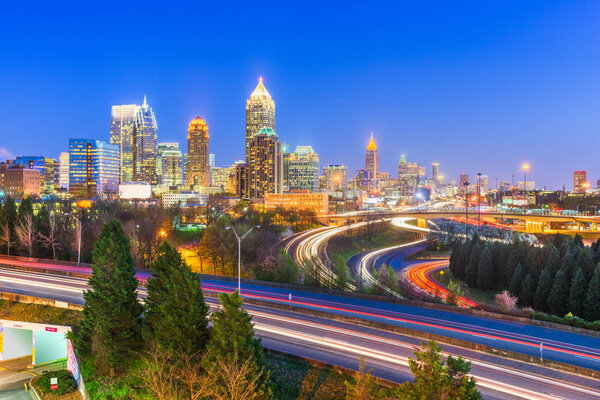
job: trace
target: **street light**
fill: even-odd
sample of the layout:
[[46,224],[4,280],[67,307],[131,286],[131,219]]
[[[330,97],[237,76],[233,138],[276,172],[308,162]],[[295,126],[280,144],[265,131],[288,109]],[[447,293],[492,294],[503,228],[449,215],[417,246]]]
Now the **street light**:
[[468,263],[468,245],[469,241],[468,236],[468,224],[467,226],[468,220],[468,186],[471,184],[468,182],[463,182],[463,185],[465,189],[465,243],[466,247],[465,256],[465,265],[469,264]]
[[256,228],[260,228],[260,225],[255,225],[257,226],[252,227],[245,233],[240,237],[237,233],[233,227],[229,226],[226,227],[226,229],[230,229],[233,231],[238,242],[238,292],[241,296],[241,244],[245,237],[256,227]]
[[479,235],[480,223],[480,202],[481,188],[480,186],[481,174],[482,176],[481,172],[478,172],[477,175],[477,199],[478,215],[478,219],[477,232]]
[[587,191],[590,186],[591,186],[590,183],[586,182],[585,181],[582,185],[582,186],[584,190],[583,197],[584,195],[584,215],[587,215]]
[[527,163],[523,163],[522,166],[522,168],[524,172],[524,183],[523,190],[526,195],[527,185],[527,181],[526,176],[527,178],[527,172],[530,168],[530,165]]

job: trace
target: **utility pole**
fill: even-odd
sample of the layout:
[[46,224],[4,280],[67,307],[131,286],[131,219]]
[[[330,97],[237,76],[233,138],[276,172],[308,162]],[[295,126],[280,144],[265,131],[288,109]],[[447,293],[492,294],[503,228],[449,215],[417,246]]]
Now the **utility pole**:
[[463,183],[465,190],[464,189],[465,199],[465,242],[466,246],[465,257],[465,268],[468,263],[468,246],[469,242],[468,231],[468,187],[470,184],[469,182],[465,182]]
[[480,184],[481,176],[482,175],[481,172],[478,172],[477,175],[477,199],[478,215],[478,219],[477,232],[479,235],[480,223],[480,204],[481,188]]

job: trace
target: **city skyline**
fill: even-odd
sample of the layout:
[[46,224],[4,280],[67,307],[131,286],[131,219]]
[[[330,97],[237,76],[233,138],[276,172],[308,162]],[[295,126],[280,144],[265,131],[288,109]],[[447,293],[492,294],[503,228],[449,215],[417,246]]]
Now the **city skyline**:
[[[322,165],[344,163],[352,173],[360,168],[369,133],[373,131],[381,150],[381,171],[394,171],[401,154],[424,165],[440,162],[440,174],[455,180],[463,172],[475,175],[478,171],[490,176],[490,185],[519,176],[521,162],[531,163],[531,175],[539,187],[559,189],[572,183],[572,171],[586,169],[592,183],[600,174],[592,160],[598,137],[600,97],[597,90],[598,48],[596,37],[589,34],[597,24],[598,4],[590,2],[569,7],[558,4],[548,7],[512,3],[501,6],[471,5],[458,15],[455,6],[439,4],[434,12],[421,6],[393,6],[384,14],[380,5],[372,10],[347,10],[343,20],[327,18],[333,10],[324,10],[322,16],[310,15],[316,33],[326,36],[325,44],[338,46],[336,51],[327,52],[277,17],[286,11],[277,7],[264,11],[241,7],[230,16],[233,22],[266,14],[272,22],[271,29],[291,42],[230,34],[217,41],[223,16],[215,8],[205,10],[216,17],[207,23],[216,28],[202,42],[207,46],[206,58],[189,57],[188,44],[199,37],[188,28],[174,27],[174,15],[167,13],[157,28],[146,33],[154,51],[140,58],[137,50],[118,43],[118,36],[139,29],[137,22],[121,25],[114,34],[100,30],[109,8],[79,19],[90,27],[77,39],[96,49],[96,58],[70,55],[71,45],[58,40],[74,24],[72,15],[40,4],[40,15],[32,15],[28,24],[15,24],[26,11],[12,5],[1,29],[12,37],[4,53],[5,77],[0,78],[6,94],[0,101],[0,158],[34,153],[57,158],[66,148],[69,137],[86,137],[107,141],[108,110],[112,104],[133,104],[147,92],[161,126],[158,141],[185,143],[188,121],[200,114],[211,127],[211,145],[219,167],[244,158],[244,103],[261,75],[278,105],[277,133],[289,145],[311,145],[320,156]],[[360,18],[381,24],[368,33],[360,23],[355,33],[351,29]],[[172,28],[171,36],[182,41],[174,47],[161,38],[162,28]],[[557,142],[570,157],[559,157],[551,162]],[[408,16],[393,22],[387,15],[404,11]],[[344,55],[351,45],[361,57],[350,59]],[[38,58],[33,62],[21,49],[28,46]],[[41,36],[39,30],[50,25],[52,32]],[[500,21],[497,25],[485,23],[492,16]],[[230,47],[230,56],[222,57],[222,49]],[[104,57],[109,50],[122,57]],[[73,75],[70,63],[79,70]],[[581,150],[579,142],[590,144]]]

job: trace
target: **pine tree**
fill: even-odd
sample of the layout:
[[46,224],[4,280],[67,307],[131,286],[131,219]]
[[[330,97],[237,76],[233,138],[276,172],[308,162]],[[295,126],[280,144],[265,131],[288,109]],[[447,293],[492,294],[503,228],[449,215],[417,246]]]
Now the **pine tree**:
[[553,244],[549,244],[543,247],[546,254],[546,268],[554,275],[560,268],[561,264],[561,260],[559,251]]
[[478,268],[477,273],[477,285],[480,289],[485,290],[489,290],[495,287],[496,281],[494,268],[493,266],[491,252],[489,246],[485,246],[479,258]]
[[580,247],[576,256],[574,265],[572,267],[569,271],[569,277],[575,273],[576,267],[582,268],[584,272],[587,279],[591,279],[594,273],[594,270],[596,266],[593,261],[593,254],[590,248],[586,247]]
[[466,247],[464,243],[458,242],[454,247],[451,256],[450,270],[455,278],[460,280],[464,280],[465,272],[465,257]]
[[467,284],[471,287],[477,287],[477,272],[479,261],[479,257],[481,253],[482,249],[482,245],[478,240],[469,255],[469,259],[465,271],[465,280]]
[[557,273],[554,278],[552,288],[548,297],[548,309],[550,313],[562,317],[567,313],[567,305],[569,294],[570,280],[568,279],[565,271],[561,269]]
[[552,288],[553,284],[553,279],[554,275],[549,268],[544,268],[541,273],[535,293],[533,301],[533,307],[537,310],[545,312],[548,310],[548,297]]
[[525,276],[524,270],[520,264],[517,264],[512,276],[509,287],[509,291],[512,295],[517,297],[520,296],[522,283]]
[[526,277],[522,282],[520,294],[519,295],[520,303],[525,306],[532,306],[537,282],[531,273],[527,273]]
[[600,267],[597,267],[595,271],[592,279],[589,283],[584,306],[584,318],[589,321],[596,321],[600,320]]
[[193,353],[204,350],[209,337],[207,316],[208,310],[201,288],[200,278],[192,272],[188,265],[183,261],[179,252],[165,242],[158,248],[158,256],[151,266],[152,272],[152,277],[148,279],[145,320],[150,332],[150,336],[166,349],[173,351],[181,351],[189,353]]
[[92,357],[98,369],[103,373],[113,375],[125,369],[132,356],[141,347],[141,319],[142,307],[138,301],[136,290],[138,286],[129,242],[119,222],[113,220],[104,226],[92,253],[92,274],[88,282],[90,289],[83,292],[85,303],[81,327],[77,339],[78,348],[84,355]]
[[585,276],[585,274],[581,268],[578,268],[572,280],[569,294],[568,305],[568,311],[574,315],[582,318],[584,314],[584,301],[585,301],[588,288],[588,281]]
[[251,371],[252,376],[260,376],[260,398],[270,398],[271,393],[268,384],[269,377],[265,367],[262,344],[260,338],[256,338],[254,332],[252,318],[242,307],[243,302],[241,297],[237,291],[231,294],[220,293],[218,297],[222,305],[222,310],[214,312],[211,318],[213,325],[212,334],[208,346],[208,360],[222,360],[226,362],[243,361],[251,359],[253,364]]

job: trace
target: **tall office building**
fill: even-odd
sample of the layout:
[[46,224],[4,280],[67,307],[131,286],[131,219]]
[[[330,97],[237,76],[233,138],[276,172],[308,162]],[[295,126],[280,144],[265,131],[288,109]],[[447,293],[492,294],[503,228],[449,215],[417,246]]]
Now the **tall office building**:
[[59,158],[59,188],[69,190],[69,152],[61,152]]
[[432,180],[435,182],[433,183],[438,183],[439,181],[439,163],[435,162],[433,163],[432,164]]
[[173,186],[182,185],[183,157],[178,143],[159,143],[158,146],[157,169],[158,183],[167,188]]
[[260,76],[258,85],[252,93],[247,101],[246,108],[246,134],[245,138],[246,148],[246,162],[249,163],[250,141],[251,138],[256,135],[264,128],[269,128],[275,131],[275,104],[263,83],[263,78]]
[[291,156],[290,147],[287,143],[282,143],[282,147],[283,169],[283,191],[288,193],[289,189],[289,161]]
[[576,193],[585,193],[587,189],[587,171],[583,170],[584,171],[574,171],[573,176],[573,192]]
[[206,187],[210,186],[209,134],[207,124],[202,118],[198,116],[190,122],[188,130],[188,146],[186,172],[186,185],[191,187],[194,186],[201,186]]
[[283,185],[283,162],[281,144],[275,132],[272,128],[262,128],[259,133],[251,137],[248,142],[249,146],[248,160],[249,168],[249,194],[251,199],[263,199],[266,193],[281,193]]
[[369,190],[369,188],[370,180],[369,171],[368,171],[364,169],[360,170],[357,170],[355,174],[353,185],[354,186],[354,190]]
[[69,189],[71,194],[81,197],[89,197],[97,195],[102,195],[115,196],[118,194],[119,182],[119,147],[99,140],[81,139],[69,139]]
[[36,169],[40,171],[40,194],[51,194],[54,190],[54,159],[42,156],[17,156],[14,162],[14,165],[21,166],[28,169]]
[[232,179],[232,175],[235,176],[235,165],[230,167],[217,167],[211,168],[211,187],[219,188],[220,191],[224,192],[228,192],[230,188],[230,183]]
[[402,154],[400,159],[398,163],[398,177],[400,177],[409,173],[408,166],[406,159],[404,154]]
[[[376,181],[378,176],[379,170],[379,157],[377,147],[373,138],[373,134],[371,132],[371,137],[369,142],[367,146],[365,157],[365,170],[368,171],[369,180]],[[376,182],[374,182],[374,183],[376,187]]]
[[120,183],[133,182],[134,178],[134,144],[137,112],[138,106],[134,104],[129,105],[113,105],[111,111],[110,144],[119,146],[120,176]]
[[346,192],[347,184],[347,167],[343,165],[333,165],[331,164],[323,168],[323,174],[325,178],[325,188],[327,191],[340,192]]
[[308,190],[313,192],[317,192],[319,188],[319,172],[320,168],[319,163],[319,158],[318,154],[314,152],[312,146],[297,146],[295,152],[290,154],[288,164],[288,190]]
[[480,195],[484,196],[487,194],[488,190],[489,183],[489,179],[487,175],[480,175],[479,177],[478,175],[479,185]]
[[459,193],[464,195],[466,193],[473,191],[473,190],[470,186],[472,185],[465,185],[466,183],[470,183],[469,176],[468,174],[460,174],[459,183],[459,187],[458,189]]
[[145,95],[142,106],[137,109],[136,120],[134,143],[135,142],[133,159],[134,163],[134,181],[155,184],[157,183],[156,169],[157,149],[157,122],[153,110],[148,104]]

